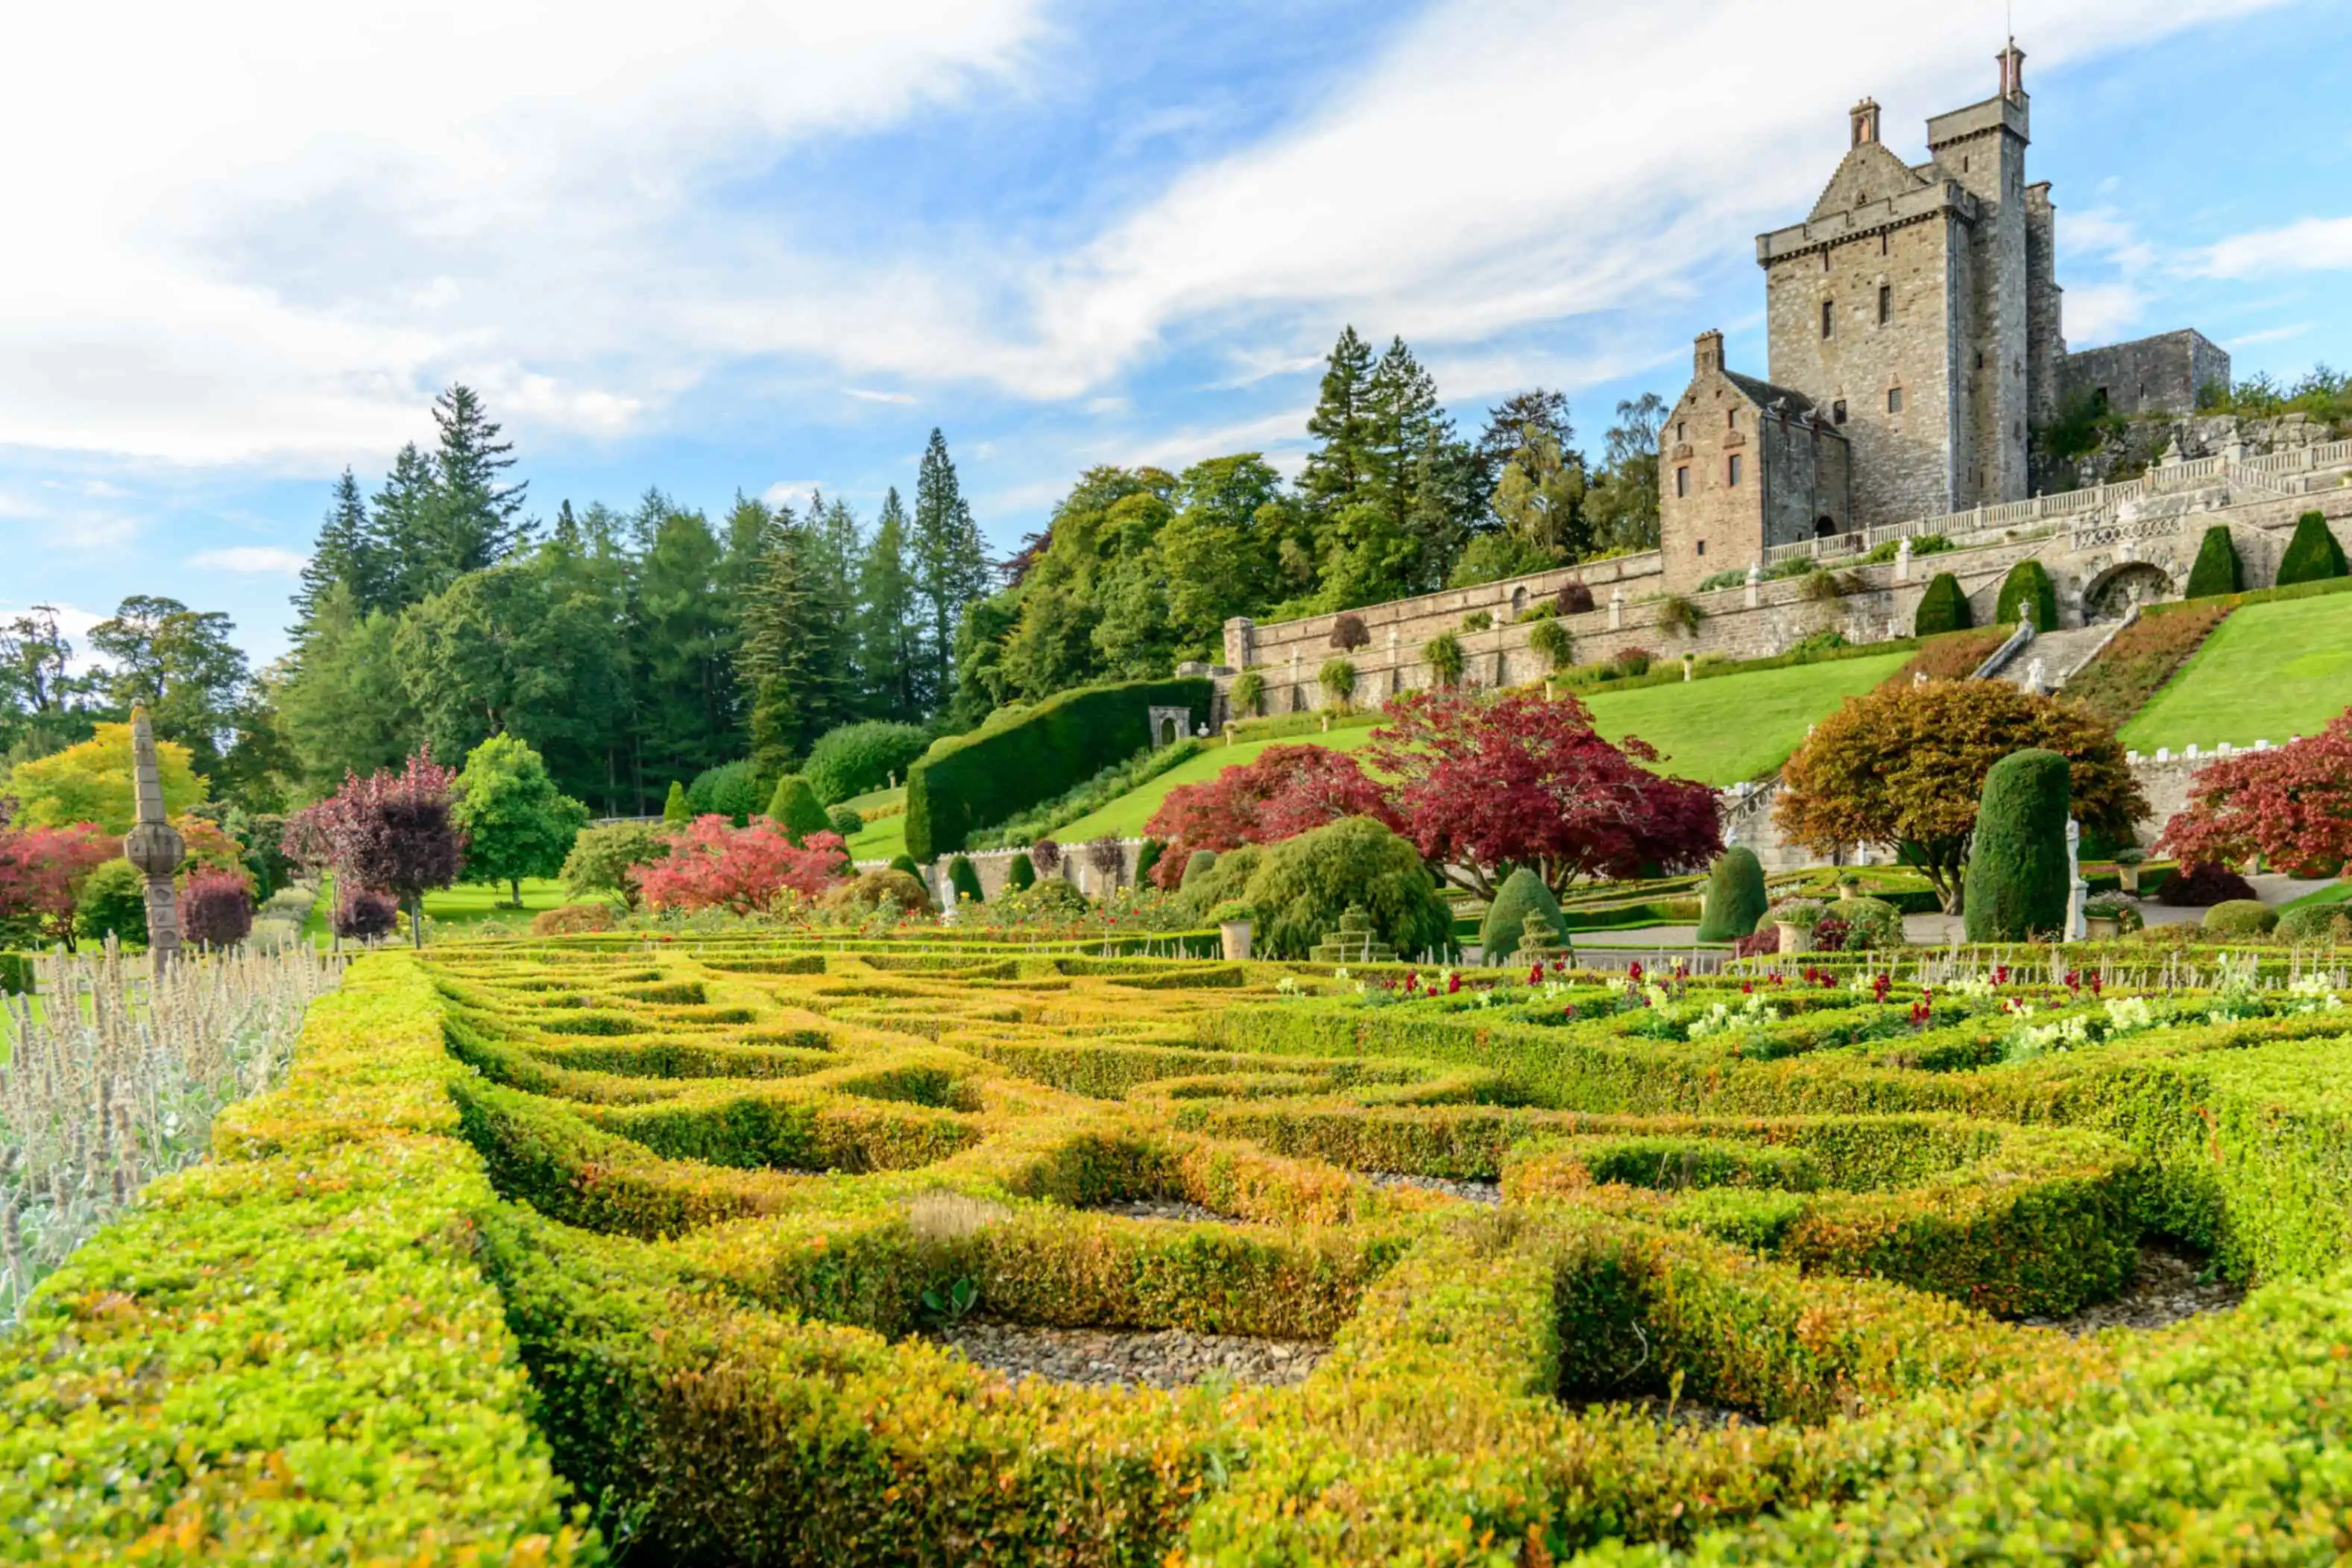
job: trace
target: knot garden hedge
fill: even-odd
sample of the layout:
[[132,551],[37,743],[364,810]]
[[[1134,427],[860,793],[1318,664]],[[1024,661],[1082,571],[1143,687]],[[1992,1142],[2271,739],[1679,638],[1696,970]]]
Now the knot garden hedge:
[[[223,1118],[214,1163],[169,1181],[47,1283],[0,1355],[0,1558],[50,1562],[1097,1563],[2332,1560],[2352,1549],[2352,1144],[2344,980],[2286,959],[2089,975],[2047,960],[1884,977],[1855,964],[1662,985],[1557,974],[1454,990],[1417,973],[1057,955],[942,943],[589,937],[372,956],[315,1012],[289,1086]],[[1329,1344],[1303,1383],[1154,1390],[1009,1380],[940,1343],[944,1320],[969,1304],[1016,1324],[1262,1335]],[[2039,1326],[2117,1291],[2149,1232],[2180,1238],[2257,1287],[2240,1308],[2157,1331],[2077,1336]],[[1719,1427],[1658,1418],[1658,1400],[1738,1412]],[[1130,1218],[1137,1199],[1201,1205],[1214,1221]]]

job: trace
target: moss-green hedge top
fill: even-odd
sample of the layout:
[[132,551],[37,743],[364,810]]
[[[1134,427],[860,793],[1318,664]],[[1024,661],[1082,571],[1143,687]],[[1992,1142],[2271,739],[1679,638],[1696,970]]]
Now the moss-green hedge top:
[[922,862],[963,848],[970,834],[1056,796],[1150,744],[1148,709],[1156,706],[1185,706],[1199,723],[1206,720],[1213,689],[1208,679],[1188,678],[1087,687],[1058,694],[1010,721],[936,744],[908,772],[905,831],[908,852]]
[[2059,623],[2054,583],[2040,560],[2030,557],[2018,562],[2005,578],[2000,590],[1994,619],[1997,623],[2009,624],[2030,619],[2039,633],[2056,630]]

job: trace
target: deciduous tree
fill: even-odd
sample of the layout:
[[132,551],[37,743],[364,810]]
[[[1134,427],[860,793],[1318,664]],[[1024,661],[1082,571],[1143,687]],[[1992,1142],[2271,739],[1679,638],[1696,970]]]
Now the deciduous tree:
[[725,817],[704,815],[672,839],[670,852],[662,860],[638,869],[637,883],[644,898],[653,908],[687,911],[716,907],[744,915],[768,911],[787,890],[813,900],[849,867],[841,837],[829,831],[810,834],[804,845],[795,847],[778,826],[763,820],[737,830]]
[[464,863],[467,839],[453,819],[453,770],[432,761],[429,747],[408,758],[402,774],[380,771],[365,779],[352,774],[340,792],[289,818],[283,847],[288,856],[300,863],[332,866],[340,889],[376,891],[390,895],[410,909],[413,940],[422,946],[422,894],[455,883]]
[[87,822],[62,827],[0,829],[0,946],[40,946],[73,942],[77,902],[83,882],[97,866],[120,854],[120,842]]
[[1249,843],[1270,843],[1349,816],[1370,817],[1395,830],[1403,824],[1388,805],[1381,791],[1350,755],[1318,746],[1270,746],[1251,763],[1224,768],[1213,779],[1171,789],[1145,828],[1146,834],[1165,841],[1168,846],[1154,870],[1154,879],[1163,889],[1177,887],[1193,853],[1202,851],[1223,852]]
[[553,877],[561,872],[589,814],[586,806],[558,789],[538,752],[514,736],[498,735],[474,748],[454,783],[453,823],[467,838],[464,875],[468,882],[508,884],[513,906],[520,907],[520,881],[525,877]]
[[2352,860],[2352,709],[2346,710],[2320,734],[2264,750],[2242,752],[2200,768],[2191,779],[2188,805],[2168,821],[2158,844],[2184,863],[2235,863],[2259,853],[2275,867],[2315,870]]
[[1776,817],[1784,833],[1824,855],[1864,842],[1889,850],[1927,875],[1948,913],[1961,912],[1963,877],[1986,776],[1996,762],[2020,748],[2041,747],[2068,758],[2074,811],[2086,831],[2122,838],[2147,808],[2112,729],[2085,708],[2064,700],[2030,695],[2003,681],[1900,684],[1853,699],[1821,723],[1784,768]]

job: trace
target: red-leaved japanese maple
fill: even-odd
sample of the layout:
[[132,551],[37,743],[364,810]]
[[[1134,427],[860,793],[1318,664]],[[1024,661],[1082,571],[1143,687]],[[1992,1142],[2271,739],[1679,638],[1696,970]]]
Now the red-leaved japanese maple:
[[1514,866],[1529,866],[1559,894],[1582,878],[1633,878],[1649,865],[1673,872],[1704,865],[1721,847],[1714,791],[1706,784],[1659,776],[1637,765],[1658,755],[1635,737],[1615,745],[1594,730],[1588,709],[1572,697],[1549,701],[1538,692],[1493,696],[1422,690],[1393,698],[1366,755],[1375,770],[1389,779],[1388,801],[1423,859],[1450,880],[1491,898],[1496,883]]
[[829,831],[810,832],[795,846],[780,827],[763,817],[739,830],[724,815],[704,814],[672,838],[668,857],[632,870],[645,902],[657,910],[721,908],[741,915],[768,912],[785,890],[814,899],[850,868],[842,836]]
[[2289,869],[2327,867],[2352,858],[2352,709],[2346,710],[2320,734],[2266,750],[2238,753],[2199,770],[2191,780],[2188,805],[2168,821],[2158,846],[2187,863],[2238,863],[2259,852],[2273,865]]
[[1248,843],[1270,843],[1350,816],[1370,817],[1401,832],[1403,828],[1381,790],[1349,754],[1317,746],[1270,746],[1251,763],[1226,768],[1213,779],[1171,789],[1144,831],[1168,844],[1153,871],[1153,880],[1165,890],[1176,888],[1192,852],[1203,849],[1221,852]]
[[110,839],[93,824],[80,823],[67,827],[0,830],[0,943],[72,944],[77,895],[85,878],[100,864],[120,853],[120,839]]
[[281,843],[285,854],[302,864],[331,866],[341,886],[384,892],[410,909],[413,937],[422,945],[421,899],[425,891],[450,886],[462,868],[467,838],[452,819],[454,770],[433,762],[428,747],[409,758],[402,774],[379,771],[365,779],[349,772],[341,791],[290,817]]

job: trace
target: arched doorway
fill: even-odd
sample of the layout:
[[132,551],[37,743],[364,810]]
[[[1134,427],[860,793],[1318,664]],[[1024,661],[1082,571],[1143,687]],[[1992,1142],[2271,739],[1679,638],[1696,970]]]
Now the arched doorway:
[[2084,590],[2083,601],[2085,621],[2110,621],[2122,619],[2135,606],[2174,597],[2175,590],[2171,576],[2162,568],[2147,561],[2121,562],[2093,578]]
[[1161,727],[1159,745],[1163,747],[1173,746],[1179,737],[1176,721],[1171,717],[1164,716],[1161,720]]
[[1840,531],[1834,518],[1827,515],[1822,515],[1817,518],[1814,528],[1814,537],[1821,538],[1832,538]]

